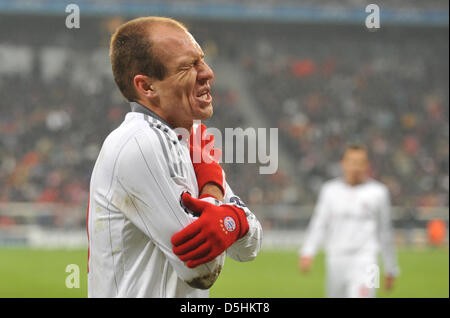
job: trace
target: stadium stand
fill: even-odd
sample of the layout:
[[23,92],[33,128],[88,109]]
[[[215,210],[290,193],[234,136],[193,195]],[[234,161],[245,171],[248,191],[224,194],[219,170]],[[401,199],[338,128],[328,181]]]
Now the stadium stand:
[[[345,142],[357,140],[368,144],[373,160],[372,174],[390,187],[394,205],[412,207],[448,207],[449,165],[448,27],[390,26],[380,32],[371,32],[359,25],[301,24],[255,22],[251,23],[184,19],[186,23],[205,51],[218,79],[213,91],[215,114],[206,124],[223,130],[227,127],[250,127],[256,120],[243,111],[249,98],[258,110],[260,127],[279,127],[280,163],[277,173],[270,175],[258,174],[258,164],[223,164],[228,179],[234,190],[249,204],[270,205],[310,206],[314,204],[321,184],[328,179],[337,176],[340,151]],[[102,142],[109,132],[119,125],[128,107],[116,88],[112,79],[108,57],[109,35],[125,17],[83,17],[81,29],[69,30],[59,26],[64,22],[60,16],[18,15],[2,14],[0,18],[0,89],[2,96],[0,103],[0,202],[67,203],[81,206],[86,204],[90,174]],[[238,87],[227,85],[227,78],[220,78],[224,68],[243,75],[245,84]],[[414,1],[417,10],[446,7],[445,1]],[[345,1],[346,6],[353,7],[359,1]],[[342,2],[330,1],[330,5],[335,5]],[[413,218],[416,213],[404,214]]]

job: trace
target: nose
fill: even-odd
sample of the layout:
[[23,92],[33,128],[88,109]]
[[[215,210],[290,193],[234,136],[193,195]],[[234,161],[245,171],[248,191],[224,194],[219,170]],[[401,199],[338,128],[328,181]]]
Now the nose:
[[203,61],[202,61],[201,65],[199,69],[197,77],[199,81],[212,81],[214,78],[214,73],[207,63]]

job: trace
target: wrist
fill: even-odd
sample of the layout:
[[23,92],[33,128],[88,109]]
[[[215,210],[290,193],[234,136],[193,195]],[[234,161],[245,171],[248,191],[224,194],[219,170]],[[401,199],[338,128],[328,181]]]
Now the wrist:
[[205,197],[212,197],[222,202],[223,202],[224,195],[223,190],[220,186],[215,183],[211,182],[207,182],[200,190],[199,188],[200,192],[199,198],[201,199]]
[[223,203],[220,201],[214,196],[210,194],[205,193],[205,194],[200,195],[199,198],[201,200],[212,204],[216,206],[221,206]]

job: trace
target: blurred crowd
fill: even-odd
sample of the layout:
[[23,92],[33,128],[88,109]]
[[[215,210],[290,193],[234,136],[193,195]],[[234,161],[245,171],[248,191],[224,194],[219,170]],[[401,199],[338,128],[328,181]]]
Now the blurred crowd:
[[[355,141],[365,143],[369,148],[372,160],[371,174],[389,186],[394,204],[405,206],[448,206],[449,168],[448,29],[393,28],[372,33],[359,26],[316,26],[204,22],[187,22],[212,63],[221,59],[245,71],[248,90],[271,127],[279,127],[280,147],[286,149],[294,171],[283,166],[273,175],[258,175],[258,166],[253,164],[223,164],[228,180],[234,191],[251,204],[314,204],[320,187],[327,179],[339,176],[339,157],[345,143]],[[45,23],[34,25],[33,32],[27,33],[34,18],[23,18],[15,37],[5,28],[12,19],[0,19],[0,201],[55,202],[86,204],[90,175],[101,145],[107,134],[120,124],[129,107],[120,95],[110,75],[107,53],[109,35],[121,19],[85,19],[82,29],[74,31],[55,27],[61,20],[45,17]],[[217,86],[213,90],[215,116],[206,123],[209,127],[246,127],[246,119],[240,111],[239,91]],[[28,48],[34,54],[14,54],[16,60],[27,59],[29,68],[19,72],[6,68],[6,46]],[[70,58],[58,62],[58,48],[64,48]],[[53,70],[45,65],[53,66],[59,63],[59,67]],[[15,60],[8,56],[8,64]]]
[[[404,206],[448,206],[449,175],[448,170],[449,146],[448,142],[449,132],[448,116],[449,112],[448,85],[449,74],[448,53],[448,29],[388,28],[378,33],[347,26],[309,26],[244,25],[221,27],[221,37],[214,41],[218,55],[238,63],[248,76],[249,89],[271,125],[280,129],[280,142],[287,149],[296,167],[296,171],[285,171],[282,166],[277,179],[255,186],[273,194],[273,184],[277,190],[276,200],[291,203],[313,202],[321,185],[328,179],[339,175],[339,161],[343,147],[346,143],[357,142],[367,145],[372,159],[371,175],[389,186],[394,205]],[[300,186],[293,187],[293,177],[300,181]],[[262,197],[267,198],[271,196],[263,193]],[[239,37],[232,36],[239,31]],[[198,34],[204,32],[199,27]]]
[[[323,0],[319,1],[311,0],[192,0],[188,3],[197,4],[202,4],[215,5],[220,4],[224,5],[243,4],[250,6],[255,5],[262,6],[300,5],[306,7],[335,8],[353,9],[363,7],[374,2],[370,0]],[[448,9],[449,4],[447,0],[429,0],[425,1],[421,0],[408,0],[407,4],[408,8],[414,10],[435,9]],[[395,9],[396,8],[405,9],[405,3],[395,0],[379,0],[376,4],[382,7]],[[120,3],[129,2],[139,3],[144,2],[148,2],[148,0],[107,0],[110,2]],[[170,0],[162,1],[153,1],[159,3],[167,2],[173,5],[180,4],[187,4],[181,0]],[[105,2],[105,0],[87,0],[87,2],[100,3]],[[41,2],[46,0],[37,0]]]

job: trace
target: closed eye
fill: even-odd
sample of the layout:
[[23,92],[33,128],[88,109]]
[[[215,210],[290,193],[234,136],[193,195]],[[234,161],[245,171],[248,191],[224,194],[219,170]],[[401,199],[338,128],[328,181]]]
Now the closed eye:
[[188,70],[194,66],[192,63],[190,64],[184,64],[180,66],[179,66],[177,71],[180,72],[180,71],[184,71]]
[[198,58],[194,60],[194,59],[188,62],[182,64],[178,67],[178,71],[181,71],[190,69],[190,68],[199,66],[204,59],[205,55],[204,54],[200,54],[202,55]]

